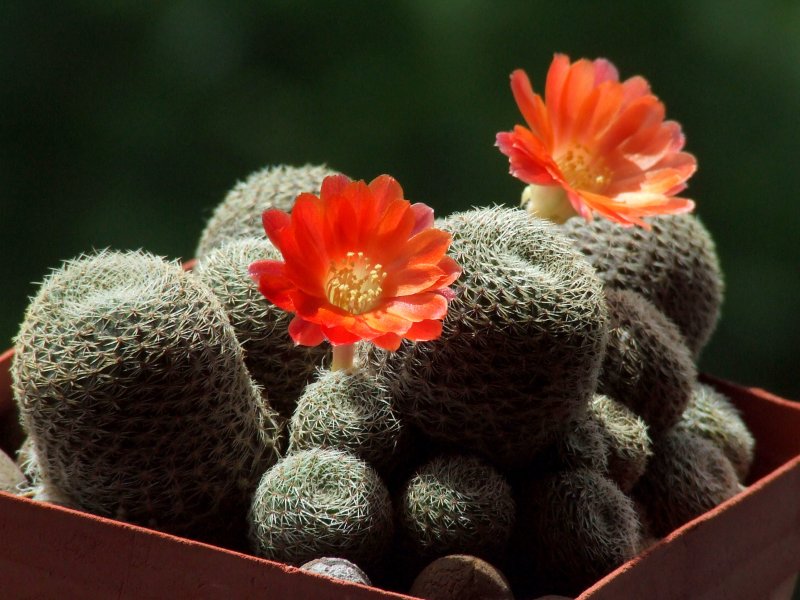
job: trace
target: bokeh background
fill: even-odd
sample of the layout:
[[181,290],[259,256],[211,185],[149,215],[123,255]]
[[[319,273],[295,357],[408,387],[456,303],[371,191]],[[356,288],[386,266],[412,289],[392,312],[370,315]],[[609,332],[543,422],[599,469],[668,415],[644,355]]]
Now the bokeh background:
[[36,0],[4,2],[0,7],[0,348],[9,347],[37,281],[63,260],[96,248],[143,248],[171,258],[191,258],[205,220],[235,182],[267,164],[323,163],[364,180],[387,171],[400,181],[410,199],[431,204],[439,214],[491,203],[517,204],[522,185],[507,174],[507,160],[493,147],[494,135],[520,121],[508,87],[508,75],[516,66],[525,68],[539,90],[554,51],[589,57],[605,56],[617,64],[623,77],[644,74],[667,106],[668,116],[681,122],[700,167],[687,193],[698,202],[698,213],[715,238],[728,285],[723,317],[700,366],[708,372],[800,400],[800,317],[800,199],[800,3],[793,0],[688,0],[665,2],[410,0],[401,2],[231,1]]

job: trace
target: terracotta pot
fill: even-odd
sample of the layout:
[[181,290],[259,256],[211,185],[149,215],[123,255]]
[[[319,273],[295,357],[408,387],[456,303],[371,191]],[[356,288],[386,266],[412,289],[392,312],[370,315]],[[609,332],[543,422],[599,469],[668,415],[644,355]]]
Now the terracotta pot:
[[[336,581],[275,562],[44,503],[35,502],[0,492],[0,586],[4,597],[114,598],[264,598],[336,600],[402,599],[406,596],[360,585]],[[756,440],[756,458],[748,489],[713,510],[686,524],[582,593],[578,599],[604,600],[633,598],[666,599],[688,598],[767,599],[790,598],[796,573],[800,570],[800,406],[755,388],[745,388],[710,377],[704,379],[729,395],[741,411]],[[20,440],[11,396],[9,370],[12,354],[9,350],[0,356],[0,445],[11,452]]]

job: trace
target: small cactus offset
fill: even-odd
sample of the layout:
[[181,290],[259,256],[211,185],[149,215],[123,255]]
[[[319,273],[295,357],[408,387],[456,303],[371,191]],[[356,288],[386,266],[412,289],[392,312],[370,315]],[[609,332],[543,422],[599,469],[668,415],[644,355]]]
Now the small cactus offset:
[[599,578],[634,556],[638,548],[640,533],[639,522],[632,500],[604,475],[588,469],[575,469],[552,474],[528,482],[520,486],[518,506],[519,523],[513,539],[515,577],[521,586],[540,594],[553,593],[575,595]]
[[271,405],[286,419],[291,416],[298,398],[327,354],[327,348],[320,346],[311,347],[295,345],[287,331],[292,316],[276,307],[259,292],[257,285],[247,273],[250,263],[263,258],[279,258],[280,254],[264,236],[260,238],[249,238],[227,242],[212,250],[197,263],[194,272],[201,281],[210,287],[224,307],[244,351],[245,362],[254,379],[265,388]]
[[593,404],[589,404],[589,409],[578,415],[566,423],[556,440],[539,453],[530,464],[524,466],[519,475],[525,473],[529,475],[584,468],[603,473],[607,473],[609,466],[609,436],[602,416],[591,410]]
[[647,463],[652,453],[652,443],[645,422],[624,405],[606,396],[598,394],[592,400],[589,411],[602,425],[601,430],[607,442],[607,474],[620,488],[623,492],[628,493],[646,470]]
[[313,448],[288,455],[265,473],[254,495],[249,515],[251,542],[256,553],[270,559],[299,565],[315,558],[334,556],[344,558],[364,567],[367,571],[383,558],[394,530],[391,500],[382,480],[367,463],[349,453],[340,450]]
[[691,397],[696,374],[695,364],[680,332],[657,308],[638,293],[626,290],[606,289],[606,295],[609,317],[609,336],[600,376],[598,390],[627,406],[645,421],[654,435],[672,427],[680,418]]
[[510,487],[503,476],[492,467],[476,457],[461,455],[442,455],[419,467],[402,489],[398,502],[399,526],[402,542],[408,553],[419,560],[427,560],[453,553],[466,553],[489,559],[503,557],[515,520],[515,506]]
[[740,482],[744,482],[750,469],[754,456],[755,439],[737,410],[726,396],[709,385],[696,383],[690,403],[677,426],[707,439],[716,445],[730,461],[734,467]]
[[370,352],[371,365],[388,381],[399,413],[430,437],[476,452],[503,466],[522,466],[553,440],[565,423],[584,411],[593,394],[606,341],[607,316],[600,282],[590,265],[570,245],[553,224],[532,218],[521,210],[495,207],[454,214],[438,223],[454,236],[449,254],[463,267],[439,340],[402,345],[397,353]]
[[570,219],[563,224],[564,231],[595,268],[607,287],[638,292],[651,302],[678,327],[695,359],[709,340],[719,318],[724,286],[718,258],[713,240],[698,218],[692,215],[662,215],[644,219],[652,227],[651,231],[636,227],[625,228],[605,219],[596,219],[588,224],[581,219]]
[[632,493],[644,508],[653,534],[661,537],[683,524],[720,504],[740,491],[740,484],[734,467],[721,450],[710,441],[683,428],[676,427],[654,442],[654,453],[650,460],[646,471],[636,485]]
[[46,279],[29,307],[16,341],[12,370],[14,394],[33,446],[42,486],[49,495],[62,496],[77,507],[97,514],[208,539],[244,526],[248,500],[262,472],[277,460],[278,430],[274,415],[247,372],[239,345],[223,309],[211,291],[178,266],[143,252],[103,252],[70,261]]
[[268,167],[253,173],[244,181],[236,184],[217,207],[202,233],[195,255],[196,259],[202,259],[214,249],[229,241],[248,238],[264,238],[264,230],[262,224],[262,213],[269,208],[275,208],[289,212],[297,196],[306,192],[318,194],[323,179],[327,176],[336,173],[323,165],[306,165],[299,167],[278,165]]
[[316,381],[307,386],[297,405],[291,420],[289,450],[293,452],[316,447],[346,450],[358,456],[379,470],[389,467],[400,459],[400,451],[403,447],[405,429],[402,422],[391,405],[391,397],[385,385],[378,379],[360,370],[339,370],[335,371],[321,371]]

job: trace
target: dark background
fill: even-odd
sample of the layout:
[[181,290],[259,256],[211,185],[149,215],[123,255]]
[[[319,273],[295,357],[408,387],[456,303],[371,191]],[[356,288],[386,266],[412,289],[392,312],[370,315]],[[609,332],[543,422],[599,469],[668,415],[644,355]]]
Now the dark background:
[[790,0],[690,0],[667,2],[410,1],[402,2],[155,2],[68,0],[60,2],[3,2],[0,11],[0,278],[0,348],[9,347],[36,282],[63,260],[95,248],[143,248],[171,258],[191,258],[205,220],[235,182],[267,164],[325,163],[356,178],[370,179],[387,171],[401,182],[409,199],[431,204],[439,215],[474,205],[517,203],[523,184],[507,175],[507,160],[493,146],[495,132],[510,129],[520,118],[508,87],[508,75],[516,66],[525,68],[539,91],[554,50],[575,58],[604,56],[616,63],[623,78],[642,73],[667,105],[667,116],[681,122],[699,166],[686,195],[697,200],[699,215],[716,240],[727,283],[723,319],[700,364],[708,372],[800,400],[798,298],[800,294],[800,202],[797,191],[800,174],[800,3]]

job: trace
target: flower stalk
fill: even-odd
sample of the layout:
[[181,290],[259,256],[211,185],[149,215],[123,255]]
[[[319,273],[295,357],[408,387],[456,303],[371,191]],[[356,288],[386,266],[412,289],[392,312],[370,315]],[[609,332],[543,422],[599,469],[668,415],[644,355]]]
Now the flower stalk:
[[333,371],[346,370],[352,370],[354,367],[354,360],[356,344],[344,344],[333,346],[331,369]]

